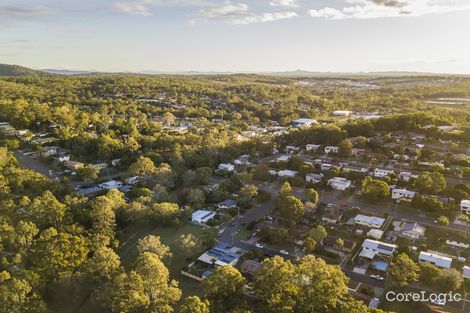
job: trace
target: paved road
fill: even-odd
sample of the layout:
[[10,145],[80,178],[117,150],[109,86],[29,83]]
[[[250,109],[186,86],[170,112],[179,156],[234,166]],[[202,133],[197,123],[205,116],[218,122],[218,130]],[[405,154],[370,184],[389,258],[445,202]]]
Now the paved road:
[[58,174],[56,170],[52,168],[45,165],[37,159],[33,158],[18,151],[13,152],[16,158],[23,167],[33,170],[42,174],[49,177],[58,177]]

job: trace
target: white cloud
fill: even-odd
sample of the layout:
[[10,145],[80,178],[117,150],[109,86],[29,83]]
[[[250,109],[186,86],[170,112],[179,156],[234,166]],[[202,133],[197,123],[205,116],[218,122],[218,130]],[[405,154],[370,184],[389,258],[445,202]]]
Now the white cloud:
[[119,2],[115,4],[115,6],[119,11],[130,14],[134,15],[149,16],[153,14],[150,12],[148,7],[143,4],[136,2]]
[[0,5],[0,16],[2,19],[15,18],[35,18],[49,15],[54,13],[56,11],[51,8],[41,5]]
[[147,16],[151,16],[152,14],[150,7],[152,6],[163,5],[202,5],[208,3],[204,0],[129,0],[131,1],[119,2],[115,3],[115,8],[122,12],[135,15]]
[[241,24],[246,24],[268,22],[292,18],[298,15],[296,12],[290,11],[271,12],[261,13],[258,14],[250,11],[247,5],[243,3],[233,4],[229,3],[218,5],[213,5],[203,8],[194,14],[191,22],[194,23],[205,20],[214,21],[219,21],[234,25]]
[[457,11],[470,10],[470,4],[468,0],[346,0],[347,5],[337,9],[337,8],[326,7],[321,9],[313,9],[308,11],[308,15],[315,17],[319,17],[329,19],[367,19],[389,17],[414,16],[420,16],[430,14],[436,14]]
[[292,7],[297,7],[297,0],[272,0],[270,3],[271,6],[278,7],[289,7],[294,8]]

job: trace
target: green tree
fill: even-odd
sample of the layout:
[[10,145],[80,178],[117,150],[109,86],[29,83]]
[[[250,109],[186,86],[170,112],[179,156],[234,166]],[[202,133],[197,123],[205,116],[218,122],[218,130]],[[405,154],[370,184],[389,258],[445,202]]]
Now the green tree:
[[309,233],[309,237],[312,238],[316,243],[321,242],[326,238],[328,234],[326,230],[322,225],[318,225],[317,227],[311,229]]
[[304,242],[304,246],[307,252],[309,253],[313,253],[317,246],[317,242],[312,238],[311,237],[307,237]]
[[286,220],[291,226],[298,222],[303,217],[304,213],[304,206],[302,202],[298,198],[294,196],[287,196],[281,203],[279,207],[279,212],[280,216]]
[[100,171],[99,167],[95,165],[91,164],[88,164],[78,169],[77,172],[81,179],[88,183],[93,181],[97,179]]
[[156,181],[167,188],[173,188],[174,186],[176,177],[170,165],[165,163],[162,163],[155,171],[155,173]]
[[435,282],[436,285],[440,291],[444,292],[455,291],[459,290],[462,285],[463,281],[463,277],[462,274],[457,270],[452,268],[450,269],[444,269],[440,270],[440,274],[436,277]]
[[252,185],[252,184],[250,185],[244,185],[240,190],[240,195],[249,199],[251,199],[250,200],[258,195],[258,188],[256,185]]
[[180,313],[210,313],[209,301],[205,300],[201,300],[199,297],[195,296],[188,296],[184,301],[180,309]]
[[361,193],[364,198],[370,201],[377,202],[385,199],[390,196],[390,189],[386,182],[380,180],[374,179],[370,176],[366,176],[362,182],[361,187]]
[[149,312],[156,313],[166,313],[173,312],[173,306],[181,298],[181,292],[176,281],[170,281],[168,270],[156,254],[146,252],[140,254],[136,262],[135,270],[137,274],[141,276],[145,293],[151,301],[148,308]]
[[76,236],[63,232],[58,232],[53,228],[49,228],[42,232],[39,238],[33,247],[33,254],[32,261],[35,269],[49,279],[53,280],[57,280],[63,277],[68,277],[78,269],[78,267],[86,261],[89,251],[86,240],[80,236]]
[[143,238],[138,240],[137,245],[137,250],[139,254],[143,254],[145,252],[149,252],[154,254],[158,256],[162,260],[168,260],[172,258],[172,254],[169,247],[161,242],[160,237],[152,235],[148,235]]
[[131,164],[128,170],[130,175],[137,176],[148,177],[156,172],[156,168],[153,162],[150,158],[141,156],[135,162]]
[[102,246],[93,252],[93,256],[87,260],[85,270],[91,280],[97,283],[103,283],[108,282],[116,275],[122,272],[121,263],[119,256],[114,252],[111,248]]
[[167,202],[162,203],[154,203],[150,208],[150,218],[155,222],[161,225],[168,225],[177,222],[182,212],[178,205],[179,204]]
[[34,198],[29,207],[23,214],[40,228],[51,227],[60,228],[66,217],[68,213],[68,208],[63,204],[49,191],[45,191],[41,196]]
[[445,216],[441,216],[437,218],[437,222],[440,224],[438,225],[447,226],[449,225],[449,218]]
[[401,253],[396,259],[390,266],[388,273],[388,275],[392,282],[393,283],[403,287],[408,285],[411,283],[418,281],[419,277],[420,268],[406,253]]
[[319,194],[318,193],[315,189],[311,188],[307,189],[306,188],[305,193],[306,201],[314,203],[316,205],[318,205],[319,198]]
[[203,281],[203,285],[205,293],[205,297],[210,301],[211,312],[229,312],[234,309],[241,306],[244,300],[243,292],[246,282],[246,281],[237,269],[231,266],[221,266],[216,268],[213,274]]
[[339,150],[338,154],[341,156],[348,157],[351,155],[352,148],[353,146],[350,140],[348,139],[343,139],[338,145]]

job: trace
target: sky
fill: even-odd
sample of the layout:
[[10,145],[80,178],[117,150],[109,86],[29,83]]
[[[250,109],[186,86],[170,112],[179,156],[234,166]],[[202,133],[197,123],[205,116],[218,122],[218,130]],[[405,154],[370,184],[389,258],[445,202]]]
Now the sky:
[[322,72],[350,72],[405,71],[459,73],[470,74],[470,0],[78,0],[0,0],[0,63],[17,64],[34,68],[46,68],[84,70],[145,72],[157,71],[170,72],[194,71],[213,72],[269,72],[303,70]]

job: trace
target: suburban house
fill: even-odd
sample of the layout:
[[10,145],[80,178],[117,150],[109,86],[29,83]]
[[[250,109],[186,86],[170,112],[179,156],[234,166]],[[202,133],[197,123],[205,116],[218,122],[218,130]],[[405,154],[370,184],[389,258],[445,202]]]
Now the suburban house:
[[419,255],[419,262],[422,263],[430,263],[438,267],[447,269],[451,268],[452,263],[452,259],[449,257],[443,256],[433,253],[421,251]]
[[373,259],[376,255],[385,256],[390,258],[398,247],[397,245],[369,239],[365,239],[362,245],[362,250],[360,254],[361,257],[364,257],[369,259]]
[[245,252],[243,249],[233,246],[228,243],[223,242],[219,242],[217,245],[210,249],[200,256],[197,260],[198,261],[208,264],[208,265],[223,266],[229,265],[234,266],[236,265],[239,259]]
[[90,198],[94,196],[102,190],[100,188],[96,186],[91,186],[93,187],[83,188],[78,190],[78,192],[84,196],[88,197]]
[[399,179],[405,181],[405,182],[409,182],[412,178],[417,178],[418,176],[418,175],[410,173],[411,172],[400,172],[399,177]]
[[301,148],[297,146],[291,146],[289,145],[285,147],[285,152],[289,154],[293,154],[292,153],[300,151]]
[[462,200],[460,204],[460,208],[461,212],[466,214],[469,215],[470,215],[470,200]]
[[323,240],[323,245],[327,247],[330,247],[337,250],[341,250],[347,252],[352,252],[356,245],[356,242],[351,240],[343,239],[344,243],[342,247],[338,246],[337,243],[337,237],[329,235]]
[[276,161],[279,162],[286,162],[290,160],[291,156],[289,155],[282,155],[278,157],[277,157]]
[[237,207],[237,202],[235,200],[231,199],[228,199],[221,202],[216,205],[219,209],[229,209]]
[[52,156],[58,153],[58,150],[61,148],[54,146],[46,146],[45,148],[44,146],[41,152],[41,156],[45,158]]
[[333,153],[338,153],[339,151],[339,147],[337,146],[326,146],[324,150],[326,154]]
[[343,191],[351,187],[352,182],[351,181],[346,179],[347,178],[339,177],[335,177],[328,180],[328,185],[332,187],[334,189]]
[[382,238],[383,236],[384,231],[376,228],[371,228],[367,233],[367,237],[374,238],[372,239],[378,240]]
[[350,172],[364,173],[364,174],[368,172],[368,169],[360,166],[350,165],[347,164],[342,166],[342,170],[346,170]]
[[234,172],[235,170],[235,166],[233,164],[227,163],[221,163],[220,165],[219,163],[218,170],[228,172]]
[[305,118],[301,118],[296,120],[295,119],[292,123],[292,126],[295,127],[309,127],[315,124],[317,124],[317,121],[312,119]]
[[470,279],[470,267],[468,266],[464,266],[463,269],[463,277],[467,279]]
[[394,171],[390,169],[387,169],[378,168],[374,169],[374,177],[381,178],[388,176],[389,176],[394,173]]
[[99,188],[102,189],[112,190],[113,189],[117,189],[123,186],[123,184],[121,181],[111,180],[106,182],[105,182],[98,185]]
[[333,168],[333,165],[329,163],[321,163],[320,167],[322,171],[328,171],[332,166]]
[[459,242],[452,240],[448,240],[447,238],[446,243],[446,244],[450,246],[455,248],[466,249],[470,247],[470,244],[461,242]]
[[337,208],[330,208],[322,217],[322,222],[334,224],[338,223],[341,219],[343,214],[343,211]]
[[262,268],[262,264],[259,262],[252,260],[246,260],[241,264],[240,269],[240,273],[242,274],[249,279],[250,279],[254,278],[255,274]]
[[132,176],[127,178],[126,177],[125,181],[127,184],[134,185],[141,181],[142,179],[142,177],[140,176]]
[[396,202],[398,202],[402,200],[405,201],[411,201],[414,197],[416,193],[417,192],[411,191],[409,191],[405,189],[394,188],[393,190],[392,188],[391,198],[398,201]]
[[250,165],[250,156],[248,155],[243,155],[238,158],[234,160],[235,165]]
[[354,148],[352,148],[351,151],[351,156],[353,156],[358,157],[356,156],[364,155],[367,151],[366,149]]
[[69,154],[66,152],[60,152],[53,156],[53,158],[56,162],[63,163],[70,160],[70,154]]
[[306,150],[309,151],[313,151],[313,152],[318,150],[318,148],[322,145],[312,144],[307,144],[306,146]]
[[8,123],[5,123],[0,125],[0,129],[1,133],[8,136],[12,136],[15,135],[16,131],[16,129]]
[[333,111],[332,114],[334,116],[348,116],[352,114],[352,111],[344,110],[335,110],[337,111]]
[[289,170],[282,170],[277,172],[277,175],[282,178],[291,178],[295,177],[298,173],[297,171]]
[[202,210],[198,210],[192,213],[192,222],[195,223],[200,224],[204,224],[216,216],[216,212],[212,211]]
[[418,240],[424,237],[426,229],[425,227],[415,222],[409,222],[404,221],[400,222],[394,222],[394,229],[391,234],[393,236],[414,240]]
[[373,216],[369,216],[358,214],[354,219],[355,224],[356,224],[372,228],[381,228],[385,221],[385,219],[383,218]]
[[321,182],[324,176],[323,174],[309,173],[305,176],[306,183],[307,182],[314,184]]
[[84,167],[84,164],[80,162],[74,161],[66,161],[64,164],[65,167],[70,170],[76,171],[76,170],[81,168]]

